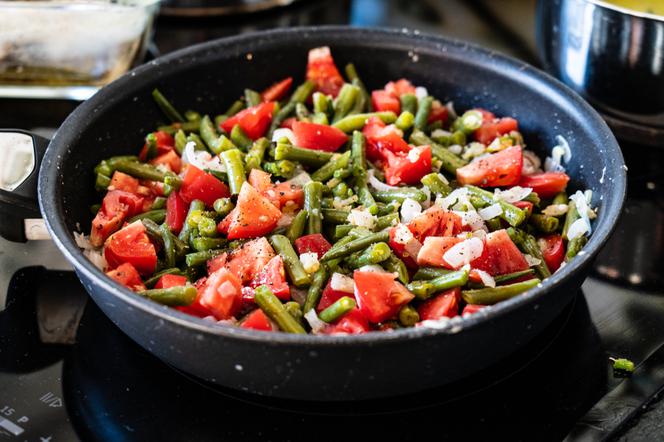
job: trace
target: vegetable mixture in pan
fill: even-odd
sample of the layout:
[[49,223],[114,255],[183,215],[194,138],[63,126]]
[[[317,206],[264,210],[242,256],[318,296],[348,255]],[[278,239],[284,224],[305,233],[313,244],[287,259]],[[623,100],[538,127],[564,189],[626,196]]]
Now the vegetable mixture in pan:
[[278,81],[260,93],[249,89],[223,114],[212,118],[190,110],[182,114],[156,89],[152,97],[171,123],[147,135],[139,155],[107,158],[95,168],[97,190],[105,195],[97,206],[89,238],[77,234],[76,239],[87,255],[111,277],[140,295],[192,315],[257,330],[297,333],[352,334],[417,326],[439,326],[455,316],[468,315],[532,289],[580,252],[591,232],[591,192],[565,193],[569,179],[562,165],[572,154],[563,138],[544,162],[527,149],[515,118],[500,118],[483,109],[471,109],[457,117],[450,102],[445,105],[406,79],[388,82],[383,89],[369,92],[351,63],[345,67],[345,79],[336,67],[328,47],[310,50],[305,82],[292,90],[292,77]]

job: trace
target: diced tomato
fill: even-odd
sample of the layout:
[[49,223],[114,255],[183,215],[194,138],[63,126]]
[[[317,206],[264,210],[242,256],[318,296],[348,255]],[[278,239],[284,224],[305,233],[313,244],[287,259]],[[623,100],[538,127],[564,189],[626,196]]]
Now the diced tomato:
[[292,127],[294,122],[298,121],[296,117],[291,117],[286,119],[281,123],[280,127],[283,128],[287,128],[292,130]]
[[[153,133],[156,139],[157,151],[157,156],[160,156],[172,150],[175,144],[174,138],[166,132],[162,131],[157,131]],[[148,147],[146,142],[141,150],[139,156],[139,161],[147,161],[147,151]]]
[[173,191],[169,196],[166,203],[166,223],[172,232],[179,233],[183,226],[187,213],[189,205],[182,199],[177,191]]
[[570,178],[568,175],[563,172],[544,172],[546,173],[533,174],[535,175],[522,176],[519,182],[519,186],[532,188],[534,192],[538,194],[539,197],[545,199],[552,198],[557,194],[565,190]]
[[376,90],[371,93],[372,104],[375,111],[391,111],[396,114],[400,114],[400,101],[398,97],[384,90]]
[[355,297],[357,301],[359,310],[371,323],[379,323],[391,318],[395,315],[402,306],[411,301],[415,297],[403,285],[395,281],[395,274],[384,272],[363,271],[357,270],[354,272],[355,290]]
[[437,100],[433,101],[431,111],[427,120],[429,124],[433,123],[437,121],[441,121],[444,125],[447,121],[449,112],[448,109]]
[[[222,232],[227,229],[227,235],[228,239],[237,239],[252,238],[264,235],[271,232],[276,227],[277,223],[281,216],[281,211],[277,208],[266,198],[259,193],[246,181],[242,186],[238,198],[237,205],[218,226],[218,230]],[[225,220],[230,217],[230,221]]]
[[368,321],[360,311],[358,308],[354,308],[339,319],[335,323],[324,330],[324,334],[360,334],[368,332],[370,330]]
[[270,174],[259,169],[252,169],[249,174],[248,179],[249,184],[260,193],[263,194],[270,188],[272,187],[271,175]]
[[166,274],[159,279],[153,288],[168,288],[181,286],[185,286],[188,280],[185,276],[179,275]]
[[511,204],[515,205],[514,206],[522,210],[526,211],[529,217],[532,213],[534,205],[532,202],[526,201],[517,201]]
[[129,263],[133,265],[140,274],[145,275],[153,274],[157,261],[157,254],[154,246],[150,241],[144,226],[139,220],[123,228],[109,237],[105,242],[104,253],[105,258],[110,268],[115,268],[124,263]]
[[280,204],[281,208],[289,202],[293,202],[297,206],[302,208],[304,200],[304,194],[303,189],[301,186],[285,181],[287,182],[279,183],[274,185],[274,191],[276,194]]
[[137,194],[139,186],[139,180],[129,175],[119,171],[114,171],[108,189],[109,191],[116,190]]
[[316,86],[316,90],[333,97],[336,97],[344,83],[344,80],[335,64],[329,46],[322,47],[311,49],[308,54],[308,61],[306,75],[306,79],[314,82]]
[[125,219],[140,213],[143,207],[143,198],[137,196],[131,193],[118,190],[112,190],[107,193],[102,202],[102,206],[97,213],[92,223],[90,238],[91,245],[95,247],[100,247],[109,236],[120,228]]
[[409,222],[407,226],[418,241],[423,242],[426,237],[430,236],[446,236],[444,235],[440,235],[442,223],[448,218],[446,211],[439,206],[433,204],[433,206],[419,214]]
[[145,286],[137,270],[129,263],[123,263],[113,270],[106,272],[108,276],[117,282],[129,288],[130,290],[135,291],[145,290]]
[[230,197],[230,192],[226,184],[222,182],[211,174],[205,172],[190,164],[189,164],[184,175],[182,185],[179,192],[180,196],[187,204],[196,199],[203,201],[207,206],[211,207],[216,199]]
[[182,165],[181,159],[178,155],[174,150],[171,150],[166,153],[160,155],[153,159],[149,161],[150,164],[157,165],[161,164],[166,166],[172,171],[176,174],[180,172]]
[[489,144],[497,137],[509,133],[509,132],[518,130],[518,124],[517,120],[508,117],[506,118],[502,118],[496,121],[493,119],[490,120],[485,117],[482,124],[474,133],[475,140],[484,144]]
[[444,292],[424,302],[418,307],[418,311],[421,320],[436,320],[445,317],[451,318],[459,315],[459,302],[461,294],[460,288],[458,287]]
[[282,183],[273,184],[270,178],[270,174],[258,169],[252,169],[248,178],[248,182],[263,196],[272,202],[276,207],[280,208],[290,201],[301,207],[303,203],[304,196],[302,187],[291,183],[287,181]]
[[180,306],[174,307],[178,310],[183,312],[194,316],[203,318],[209,316],[213,316],[211,311],[205,307],[200,303],[203,290],[207,282],[207,277],[202,277],[193,284],[197,290],[197,296],[195,300],[188,306]]
[[224,254],[216,257],[208,262],[208,273],[213,273],[221,268],[226,268],[232,273],[241,279],[242,283],[246,283],[253,280],[275,255],[273,248],[269,243],[266,238],[263,237],[244,243],[239,249],[235,249],[230,255]]
[[395,82],[391,81],[385,85],[384,90],[388,93],[396,97],[400,97],[405,94],[416,94],[416,89],[409,80],[401,78]]
[[389,245],[392,250],[406,265],[409,269],[417,269],[417,264],[416,260],[422,246],[421,242],[414,236],[407,226],[399,224],[390,229],[389,240]]
[[481,305],[471,304],[467,304],[464,308],[462,312],[462,315],[473,314],[477,312],[487,306]]
[[[267,285],[278,298],[283,301],[290,301],[290,288],[286,279],[283,261],[281,256],[277,255],[270,259],[266,266],[254,277],[250,284],[250,288],[254,289],[262,285]],[[249,299],[253,300],[253,290],[249,296],[242,296],[245,301]]]
[[417,184],[423,176],[431,172],[432,155],[430,146],[412,146],[408,153],[394,153],[388,150],[384,150],[383,154],[386,159],[384,166],[384,172],[388,185],[409,184]]
[[261,97],[263,102],[275,102],[281,100],[286,94],[292,85],[293,79],[291,76],[273,84],[262,92],[261,93]]
[[472,110],[475,110],[481,113],[483,118],[483,123],[493,123],[496,119],[495,114],[487,110],[480,108],[476,108]]
[[295,121],[292,125],[296,145],[299,147],[330,152],[333,152],[337,150],[348,141],[348,136],[342,131],[332,126],[307,122]]
[[506,274],[528,269],[529,266],[523,255],[512,241],[505,230],[501,229],[490,233],[485,238],[483,251],[481,256],[472,261],[470,264],[472,268],[485,271],[492,276]]
[[221,123],[221,128],[226,132],[230,133],[234,126],[238,123],[240,127],[250,139],[255,140],[264,135],[270,124],[275,105],[275,102],[265,102],[243,110]]
[[319,234],[310,234],[301,237],[295,240],[295,247],[300,255],[304,253],[313,252],[317,254],[319,259],[331,248],[331,244],[327,241],[323,235]]
[[242,285],[240,279],[225,268],[222,268],[208,276],[205,286],[201,289],[200,300],[200,304],[207,309],[219,320],[232,318],[238,312],[242,304]]
[[561,235],[553,234],[538,239],[538,243],[542,253],[545,263],[551,272],[555,272],[563,262],[565,254],[565,247]]
[[521,146],[512,146],[493,154],[478,158],[465,166],[457,169],[457,179],[460,184],[471,184],[483,187],[512,186],[517,184],[521,177],[521,172],[523,160]]
[[241,328],[251,329],[265,331],[274,331],[273,326],[271,322],[265,313],[260,309],[256,309],[247,315],[240,325]]
[[443,216],[440,224],[440,228],[439,232],[440,236],[453,236],[458,234],[464,230],[463,222],[461,217],[455,213],[451,212],[445,212]]
[[387,126],[377,117],[370,117],[362,130],[367,142],[366,149],[367,158],[372,161],[383,160],[382,150],[387,150],[393,152],[401,152],[408,153],[410,149],[407,142],[403,138],[403,132],[394,125]]
[[353,294],[347,292],[333,289],[331,285],[331,278],[322,293],[321,298],[316,308],[317,313],[322,311],[344,296],[350,296]]
[[425,239],[417,257],[417,264],[421,266],[428,266],[443,267],[451,269],[454,268],[444,260],[443,256],[448,249],[464,240],[456,237],[442,237],[430,236]]

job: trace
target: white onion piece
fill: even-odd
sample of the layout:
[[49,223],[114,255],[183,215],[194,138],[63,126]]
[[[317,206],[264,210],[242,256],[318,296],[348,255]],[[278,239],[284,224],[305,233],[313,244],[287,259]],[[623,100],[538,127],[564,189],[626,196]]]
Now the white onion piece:
[[277,226],[278,228],[290,226],[294,218],[294,216],[293,212],[282,212],[281,216],[277,222]]
[[564,151],[563,155],[563,159],[566,163],[570,161],[572,158],[572,154],[571,149],[568,142],[567,141],[563,136],[559,135],[558,134],[555,138],[558,144],[563,150]]
[[368,184],[369,184],[374,188],[379,191],[387,191],[397,189],[399,188],[396,186],[391,186],[377,179],[374,175],[373,170],[369,170],[367,174],[368,180]]
[[348,293],[354,293],[354,281],[351,277],[335,272],[332,276],[330,280],[330,285],[333,290]]
[[542,210],[542,213],[548,216],[560,216],[566,214],[570,207],[566,204],[558,204],[552,205],[554,204],[547,206],[546,208]]
[[448,119],[451,121],[455,120],[458,116],[454,106],[454,102],[450,101],[445,104],[445,106],[448,111]]
[[504,201],[510,203],[512,203],[523,200],[525,198],[532,192],[532,188],[517,186],[511,188],[503,191],[497,188],[494,190],[494,194],[493,199],[496,201]]
[[489,220],[495,218],[503,213],[502,207],[497,203],[492,205],[485,208],[479,210],[478,213],[483,220]]
[[414,219],[418,215],[422,212],[422,207],[419,202],[415,200],[410,198],[406,198],[403,202],[400,210],[401,218],[402,223],[408,223]]
[[457,244],[448,249],[443,256],[443,259],[454,268],[458,268],[466,264],[468,264],[475,259],[481,256],[484,247],[483,243],[480,239],[473,237]]
[[376,216],[371,214],[368,209],[352,209],[347,217],[347,221],[351,224],[360,227],[365,227],[369,229],[373,228],[377,220]]
[[427,89],[424,87],[419,86],[421,87],[415,87],[415,94],[418,100],[422,100],[421,99],[426,97],[429,95]]
[[540,264],[541,264],[541,260],[532,256],[533,255],[525,254],[524,253],[524,257],[530,268],[531,267],[536,266]]
[[588,222],[583,218],[579,218],[571,224],[568,230],[567,236],[568,240],[572,240],[585,234],[590,232],[590,226]]
[[495,280],[490,274],[485,271],[476,269],[475,271],[479,276],[484,286],[489,287],[496,287],[496,283]]
[[101,250],[89,249],[84,249],[83,253],[96,267],[103,271],[107,268],[107,263],[103,254]]
[[91,249],[93,248],[89,240],[89,237],[82,233],[81,233],[74,231],[73,234],[76,243],[79,248],[84,249]]
[[448,196],[441,199],[436,199],[436,204],[439,204],[443,209],[447,209],[458,202],[468,202],[468,188],[462,187],[451,192]]
[[320,268],[320,264],[318,258],[318,254],[315,252],[306,252],[308,253],[303,253],[299,255],[299,259],[301,264],[305,271],[310,274],[316,272]]
[[528,150],[523,150],[523,156],[522,175],[530,175],[542,172],[541,167],[541,160],[537,154],[532,151]]
[[301,172],[286,182],[292,185],[295,185],[303,187],[303,186],[312,181],[312,180],[309,174],[305,172]]
[[370,272],[383,273],[387,273],[383,268],[378,265],[372,264],[374,265],[366,265],[359,268],[358,270],[362,272]]
[[547,172],[551,171],[564,172],[565,169],[562,165],[561,160],[568,162],[571,160],[572,156],[571,150],[567,142],[564,137],[559,135],[555,137],[558,144],[553,148],[551,153],[551,157],[547,157],[545,160],[544,168]]
[[226,172],[226,168],[218,156],[213,157],[206,151],[195,151],[195,142],[188,142],[185,147],[182,157],[183,162],[188,163],[202,170],[207,169],[222,172]]
[[316,334],[319,333],[325,329],[327,325],[324,321],[320,320],[313,308],[306,313],[305,312],[304,317],[310,325],[312,332]]
[[276,142],[285,137],[289,140],[291,144],[296,145],[295,136],[292,130],[288,128],[277,128],[273,133],[272,140],[270,141]]
[[462,225],[466,225],[470,226],[472,230],[484,230],[485,226],[484,225],[484,221],[480,215],[474,210],[470,210],[468,211],[452,211],[456,214],[461,217],[462,221]]
[[404,245],[408,244],[414,237],[411,231],[403,224],[398,224],[395,228],[394,239],[396,243]]
[[[582,228],[580,224],[577,228],[580,233],[577,235],[582,235],[586,233],[591,234],[592,230],[590,222],[590,214],[592,211],[590,207],[585,192],[577,191],[574,195],[570,196],[570,200],[574,201],[581,220],[583,220],[587,227]],[[572,239],[576,237],[576,236],[569,237],[571,236],[568,232],[568,239]]]

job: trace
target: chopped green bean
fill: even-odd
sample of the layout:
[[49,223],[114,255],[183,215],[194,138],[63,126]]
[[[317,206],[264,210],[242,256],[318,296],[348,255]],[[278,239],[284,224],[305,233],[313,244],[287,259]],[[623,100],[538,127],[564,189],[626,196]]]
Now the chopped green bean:
[[281,302],[265,284],[256,288],[254,299],[256,303],[267,316],[275,322],[282,331],[289,333],[306,334],[306,332],[302,326],[290,315]]
[[197,289],[192,285],[186,285],[184,286],[178,286],[160,289],[149,289],[137,292],[140,295],[164,305],[173,306],[188,306],[193,302],[197,295]]
[[428,120],[431,110],[433,102],[433,97],[429,96],[425,96],[419,100],[417,112],[415,116],[414,127],[421,131],[425,130],[427,125]]
[[222,152],[220,156],[224,163],[228,176],[228,181],[231,192],[234,195],[239,194],[243,183],[246,181],[246,176],[241,153],[239,149],[233,149]]
[[297,287],[301,287],[309,285],[311,282],[311,278],[304,269],[288,238],[282,235],[272,235],[270,238],[270,243],[282,258],[288,274],[293,284]]
[[467,290],[462,290],[462,298],[466,303],[476,305],[491,305],[513,297],[526,291],[538,285],[541,281],[538,279],[531,279],[529,280],[515,283],[508,285],[499,286],[494,288],[490,287],[481,289]]
[[321,233],[322,227],[322,217],[320,203],[322,195],[323,184],[317,181],[311,181],[304,186],[304,209],[307,213],[308,217],[308,222],[307,233],[312,234]]
[[182,116],[174,107],[170,102],[159,90],[155,88],[152,92],[152,96],[157,105],[158,105],[166,117],[172,122],[182,122],[186,120]]
[[419,299],[424,300],[430,298],[435,294],[452,288],[464,286],[468,280],[468,272],[464,270],[459,270],[445,274],[430,280],[416,280],[407,285],[408,290],[412,293]]
[[355,130],[361,130],[364,126],[370,117],[375,116],[381,119],[384,123],[389,124],[394,123],[397,117],[395,113],[390,111],[385,112],[379,112],[356,114],[346,116],[333,124],[332,126],[346,133],[349,133]]
[[307,210],[300,210],[295,216],[293,220],[288,228],[286,235],[290,242],[294,243],[296,239],[302,236],[306,227],[307,223]]
[[356,304],[355,299],[347,296],[343,296],[321,312],[320,311],[319,317],[323,322],[331,323],[335,321],[343,316],[350,311],[355,308]]

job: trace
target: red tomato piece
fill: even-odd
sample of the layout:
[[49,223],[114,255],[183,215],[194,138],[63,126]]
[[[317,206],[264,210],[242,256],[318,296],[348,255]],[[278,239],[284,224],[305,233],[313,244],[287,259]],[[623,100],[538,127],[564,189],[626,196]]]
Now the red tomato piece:
[[384,173],[386,178],[387,184],[391,185],[406,184],[415,184],[419,183],[422,177],[431,172],[432,155],[430,146],[412,146],[408,153],[394,153],[388,150],[384,150],[383,154],[386,160],[384,164]]
[[322,311],[344,296],[350,296],[353,294],[344,291],[334,290],[331,285],[331,278],[322,293],[321,298],[316,308],[317,313]]
[[464,228],[461,217],[455,213],[451,212],[445,212],[442,217],[439,230],[440,236],[454,236],[458,234],[464,230]]
[[253,280],[275,255],[273,248],[269,243],[266,238],[262,237],[247,242],[230,254],[223,254],[213,259],[208,262],[208,273],[213,273],[221,268],[226,268],[233,274],[240,278],[243,284]]
[[[172,150],[175,145],[174,138],[169,134],[163,131],[157,131],[153,133],[156,139],[157,151],[157,156],[162,155]],[[141,150],[139,156],[139,161],[146,161],[147,157],[147,142]]]
[[561,235],[556,234],[552,234],[538,239],[538,243],[542,253],[545,263],[551,272],[555,272],[563,262],[565,254],[565,247]]
[[565,190],[570,178],[568,175],[563,172],[545,172],[526,176],[522,176],[519,182],[519,186],[532,188],[535,193],[537,193],[540,198],[552,198],[557,194]]
[[[227,228],[227,235],[228,239],[237,239],[252,238],[264,235],[274,230],[281,215],[281,211],[252,187],[249,183],[245,182],[242,186],[238,198],[237,205],[218,226],[218,230],[223,232]],[[230,221],[225,220],[230,217]]]
[[405,94],[416,94],[416,89],[409,80],[401,78],[395,82],[391,81],[385,85],[384,90],[391,95],[398,97]]
[[203,201],[207,206],[211,207],[216,199],[230,197],[230,192],[226,184],[222,182],[211,174],[205,172],[190,164],[189,164],[184,175],[182,185],[179,192],[180,196],[187,204],[196,199]]
[[333,97],[336,97],[344,83],[344,80],[335,64],[329,46],[322,47],[311,49],[308,54],[308,61],[306,73],[306,79],[314,82],[316,86],[316,90]]
[[391,111],[398,115],[400,112],[400,101],[398,97],[384,90],[376,90],[371,93],[372,104],[375,111]]
[[527,212],[528,216],[532,213],[534,205],[532,202],[526,201],[517,201],[511,204],[518,208]]
[[467,315],[473,314],[485,307],[484,305],[480,305],[468,304],[463,308],[462,315],[464,315],[469,314]]
[[201,318],[212,316],[212,314],[206,307],[202,306],[200,302],[202,293],[204,288],[207,281],[207,277],[202,277],[193,284],[197,290],[197,296],[195,300],[188,306],[178,306],[174,308],[180,311]]
[[107,193],[102,202],[102,206],[97,213],[92,223],[90,238],[91,244],[95,247],[100,247],[109,236],[120,228],[125,219],[140,213],[143,207],[143,198],[137,196],[131,193],[118,190],[112,190]]
[[481,256],[472,261],[470,264],[472,268],[485,271],[493,276],[527,270],[529,266],[523,255],[512,241],[505,230],[501,229],[490,233],[485,238],[483,251]]
[[483,118],[483,123],[493,123],[496,119],[495,114],[487,110],[481,108],[477,108],[473,110],[475,110],[481,113]]
[[157,282],[154,287],[158,289],[161,288],[168,288],[181,286],[185,286],[188,280],[185,276],[179,275],[166,274],[161,277]]
[[369,324],[367,320],[358,308],[354,308],[339,319],[332,325],[327,327],[324,332],[326,334],[362,334],[370,331]]
[[105,258],[110,268],[115,268],[124,263],[131,263],[141,275],[148,275],[153,273],[156,267],[157,261],[157,256],[155,247],[150,241],[144,226],[139,220],[123,228],[109,237],[105,242],[104,251]]
[[265,313],[260,309],[256,309],[247,315],[240,325],[241,328],[251,329],[265,331],[274,331],[273,325]]
[[109,191],[116,190],[137,194],[139,187],[139,180],[129,175],[119,171],[114,171],[108,189]]
[[292,130],[292,127],[294,122],[298,121],[296,117],[291,117],[286,119],[281,123],[280,127],[283,128],[287,128]]
[[299,255],[305,253],[312,252],[316,253],[319,259],[331,248],[331,244],[327,241],[323,235],[319,234],[309,234],[296,239],[295,243],[295,247]]
[[160,155],[153,159],[149,161],[150,164],[157,165],[161,164],[166,166],[175,173],[179,173],[181,169],[182,165],[181,159],[178,155],[174,150],[169,150],[168,152]]
[[371,323],[379,323],[391,318],[396,314],[401,307],[411,301],[415,297],[403,285],[395,281],[395,274],[384,272],[363,271],[357,270],[354,272],[355,290],[355,297],[357,301],[359,310]]
[[444,292],[424,302],[418,307],[418,311],[421,320],[436,320],[445,317],[451,318],[459,315],[459,302],[461,294],[460,288],[458,287]]
[[407,227],[418,241],[423,242],[427,236],[438,236],[441,231],[441,225],[448,217],[446,211],[437,205],[433,205],[433,206],[419,214],[408,223]]
[[292,125],[296,146],[304,148],[329,152],[333,152],[337,150],[348,141],[348,136],[342,131],[332,126],[305,122],[295,121]]
[[508,117],[506,118],[502,118],[496,121],[494,119],[488,120],[484,114],[483,124],[474,133],[475,140],[481,143],[488,145],[497,137],[509,133],[509,132],[518,130],[518,124],[517,120]]
[[408,227],[402,224],[398,224],[398,225],[390,229],[389,240],[389,245],[392,250],[406,265],[409,269],[417,269],[416,259],[422,246],[421,242],[412,234]]
[[209,275],[200,295],[200,304],[214,315],[219,320],[232,318],[238,312],[242,304],[242,285],[240,279],[225,268],[222,268]]
[[437,121],[441,121],[444,125],[447,121],[449,112],[448,109],[437,100],[433,101],[431,111],[427,120],[429,124],[433,123]]
[[417,264],[421,266],[428,266],[443,267],[452,269],[454,268],[444,260],[443,256],[447,251],[449,249],[463,240],[456,237],[442,237],[430,236],[425,239],[417,257]]
[[221,128],[229,134],[235,125],[239,124],[240,127],[250,139],[255,140],[264,135],[270,124],[275,105],[275,102],[265,102],[241,111],[221,123]]
[[286,94],[292,85],[293,79],[291,76],[273,84],[262,92],[261,93],[261,97],[263,102],[275,102],[281,100]]
[[377,117],[370,117],[362,130],[367,142],[366,149],[367,158],[372,161],[383,160],[383,151],[386,150],[397,153],[398,152],[408,153],[410,149],[407,142],[403,138],[403,132],[394,125],[387,126]]
[[[267,285],[278,298],[283,301],[290,301],[291,298],[289,285],[286,279],[284,265],[281,256],[277,255],[270,259],[266,266],[254,277],[250,284],[250,288],[254,289],[262,285]],[[246,300],[253,300],[253,290],[252,290],[243,297]]]
[[146,288],[137,270],[129,263],[123,263],[115,269],[106,273],[109,277],[133,291],[138,291],[145,290]]
[[520,146],[511,146],[497,153],[482,157],[476,159],[467,165],[457,169],[457,179],[460,184],[471,184],[483,187],[514,186],[520,181],[523,160],[522,151]]
[[270,174],[259,169],[252,169],[248,177],[248,181],[251,186],[255,189],[263,195],[268,189],[272,187],[271,176]]
[[263,196],[272,202],[276,207],[281,208],[290,201],[294,203],[298,206],[302,206],[304,198],[303,190],[301,186],[286,182],[275,184],[271,183],[270,174],[258,169],[252,169],[248,178],[248,182]]
[[169,196],[166,203],[166,222],[172,232],[179,233],[183,226],[188,210],[188,204],[182,199],[177,191],[173,191]]

